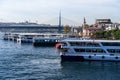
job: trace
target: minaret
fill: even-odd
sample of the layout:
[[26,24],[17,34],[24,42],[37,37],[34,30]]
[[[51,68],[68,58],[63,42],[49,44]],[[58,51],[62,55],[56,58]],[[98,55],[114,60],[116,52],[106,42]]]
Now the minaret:
[[84,28],[86,24],[86,20],[84,16]]
[[84,16],[83,26],[82,24],[83,31],[84,30],[86,25],[86,20]]
[[61,10],[59,13],[59,28],[58,32],[61,33]]

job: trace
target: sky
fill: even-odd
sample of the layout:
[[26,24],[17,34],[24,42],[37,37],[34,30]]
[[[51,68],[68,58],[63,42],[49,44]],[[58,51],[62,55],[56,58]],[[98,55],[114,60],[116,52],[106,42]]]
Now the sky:
[[62,24],[80,25],[84,22],[83,21],[84,17],[85,17],[88,24],[93,24],[95,23],[95,19],[105,18],[109,18],[113,21],[111,22],[119,22],[120,20],[120,0],[0,0],[0,22],[23,22],[27,20],[28,21],[33,22],[37,22],[41,24],[47,23],[50,24],[58,24],[58,19],[59,13],[61,10],[62,20]]

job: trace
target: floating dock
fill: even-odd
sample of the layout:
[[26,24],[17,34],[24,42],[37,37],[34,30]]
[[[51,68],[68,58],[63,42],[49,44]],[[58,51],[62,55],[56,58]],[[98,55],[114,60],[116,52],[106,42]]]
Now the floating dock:
[[15,41],[21,43],[32,43],[34,47],[35,46],[55,46],[56,43],[60,40],[64,39],[68,37],[68,34],[64,34],[54,33],[5,33],[3,37],[4,40],[8,40]]

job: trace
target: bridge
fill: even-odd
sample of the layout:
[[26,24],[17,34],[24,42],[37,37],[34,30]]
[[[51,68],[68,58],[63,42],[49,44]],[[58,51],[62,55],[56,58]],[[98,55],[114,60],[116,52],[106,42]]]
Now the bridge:
[[60,28],[62,30],[63,30],[63,26],[62,25],[59,29],[58,25],[54,26],[55,25],[14,25],[10,26],[0,26],[0,31],[3,32],[42,32],[40,33],[47,32],[53,32],[51,33],[55,32],[58,32]]
[[[51,33],[58,32],[63,32],[64,27],[63,29],[63,23],[67,25],[69,25],[69,22],[71,25],[71,23],[75,24],[77,23],[73,21],[65,18],[60,16],[62,15],[60,13],[59,17],[52,19],[48,21],[43,22],[47,24],[43,24],[31,23],[27,22],[20,24],[22,23],[16,23],[18,24],[14,23],[4,24],[5,23],[0,23],[0,31],[3,32],[42,32],[40,33],[47,32],[53,32]],[[48,24],[52,24],[52,22],[56,24],[58,25],[50,25]]]

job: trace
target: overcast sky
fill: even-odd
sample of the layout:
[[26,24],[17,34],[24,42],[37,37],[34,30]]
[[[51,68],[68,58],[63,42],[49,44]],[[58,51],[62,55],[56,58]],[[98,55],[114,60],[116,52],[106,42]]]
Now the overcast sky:
[[[83,23],[83,18],[85,17],[88,24],[93,24],[97,18],[108,18],[112,19],[113,22],[119,22],[120,20],[120,0],[0,0],[0,21],[18,22],[19,22],[23,21],[28,20],[32,22],[34,22],[38,21],[38,23],[46,23],[48,22],[54,23],[56,24],[57,18],[59,14],[60,9],[63,17],[68,19],[72,21],[70,22],[81,24]],[[52,21],[53,19],[53,22]]]

